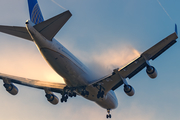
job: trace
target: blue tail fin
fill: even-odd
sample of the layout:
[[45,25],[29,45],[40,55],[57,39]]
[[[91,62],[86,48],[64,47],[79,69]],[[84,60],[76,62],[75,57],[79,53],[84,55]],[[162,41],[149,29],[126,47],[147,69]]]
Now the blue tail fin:
[[44,19],[42,15],[41,11],[38,4],[37,0],[28,0],[29,12],[30,16],[30,20],[36,24],[38,24],[44,21]]

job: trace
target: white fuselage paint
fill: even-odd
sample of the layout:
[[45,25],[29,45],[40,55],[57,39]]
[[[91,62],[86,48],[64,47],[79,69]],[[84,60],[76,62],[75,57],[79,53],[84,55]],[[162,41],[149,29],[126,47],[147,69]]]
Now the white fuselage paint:
[[[89,85],[89,83],[92,83],[94,79],[93,76],[86,66],[85,66],[71,53],[62,45],[57,41],[54,39],[51,40],[53,41],[48,40],[43,36],[33,27],[35,25],[30,21],[29,20],[27,25],[26,23],[26,27],[31,37],[35,43],[38,49],[42,55],[53,69],[61,76],[63,77],[66,84],[70,87],[74,87],[87,86],[85,90],[89,91],[89,95],[87,96],[82,96],[87,99],[95,102],[102,107],[106,109],[114,109],[118,106],[118,102],[115,94],[114,91],[110,90],[105,96],[104,94],[104,98],[99,98],[98,100],[97,95],[99,90],[95,87],[92,86],[94,85]],[[80,94],[79,91],[75,91]]]

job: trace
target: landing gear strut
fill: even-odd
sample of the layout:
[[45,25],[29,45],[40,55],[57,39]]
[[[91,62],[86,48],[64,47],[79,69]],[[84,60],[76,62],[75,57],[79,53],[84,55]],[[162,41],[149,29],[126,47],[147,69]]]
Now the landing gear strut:
[[100,88],[97,95],[98,100],[99,98],[103,98],[104,94],[104,90],[103,92],[102,87],[100,84]]
[[84,96],[88,96],[89,94],[89,93],[86,89],[86,87],[82,87],[81,89],[80,87],[81,95]]
[[67,102],[68,96],[67,95],[63,95],[61,99],[62,104],[63,102]]
[[67,102],[68,96],[71,97],[76,97],[76,93],[74,92],[72,92],[76,89],[74,88],[65,87],[63,90],[61,101],[63,104],[63,102]]
[[107,109],[108,114],[106,116],[107,120],[109,118],[111,118],[110,109]]

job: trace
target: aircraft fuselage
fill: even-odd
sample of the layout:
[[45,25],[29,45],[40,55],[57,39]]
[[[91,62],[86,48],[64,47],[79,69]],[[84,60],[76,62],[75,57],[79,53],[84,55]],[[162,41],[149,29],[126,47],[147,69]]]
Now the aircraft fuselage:
[[[75,87],[86,86],[86,89],[89,93],[89,95],[83,97],[87,99],[95,102],[102,107],[106,109],[114,109],[118,106],[118,102],[115,94],[112,90],[107,93],[102,97],[104,98],[97,98],[97,95],[99,90],[94,86],[89,84],[93,79],[93,73],[92,75],[89,69],[84,65],[71,53],[61,44],[56,40],[55,39],[49,40],[48,40],[43,36],[33,27],[34,25],[31,21],[27,21],[26,24],[26,28],[29,33],[31,37],[35,43],[38,49],[42,55],[50,65],[60,76],[64,78],[65,83],[70,87]],[[80,91],[76,90],[76,92],[81,96]]]

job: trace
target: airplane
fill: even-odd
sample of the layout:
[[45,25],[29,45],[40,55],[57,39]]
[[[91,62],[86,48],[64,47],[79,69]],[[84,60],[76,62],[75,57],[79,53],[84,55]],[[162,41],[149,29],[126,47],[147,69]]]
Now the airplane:
[[124,67],[120,68],[115,68],[110,75],[100,78],[96,78],[94,74],[79,60],[69,51],[60,43],[54,38],[54,37],[69,19],[72,15],[70,11],[68,10],[47,20],[44,20],[37,0],[28,0],[30,19],[25,22],[25,27],[0,25],[0,32],[8,34],[28,40],[35,43],[39,51],[44,58],[51,67],[64,79],[65,83],[57,83],[31,79],[0,73],[0,79],[2,79],[4,84],[2,85],[5,87],[6,91],[15,96],[18,92],[18,88],[13,84],[17,84],[35,88],[40,89],[45,91],[45,96],[49,102],[54,105],[58,104],[59,100],[57,96],[53,94],[53,92],[62,94],[60,101],[63,102],[67,102],[68,97],[75,97],[78,95],[96,103],[101,107],[107,110],[106,118],[111,118],[110,110],[117,108],[118,104],[118,101],[114,91],[118,88],[123,85],[125,93],[129,96],[133,96],[135,92],[134,88],[130,85],[128,83],[126,79],[130,79],[139,72],[146,67],[146,72],[149,77],[153,79],[157,77],[157,72],[155,68],[150,65],[149,61],[154,60],[160,55],[177,42],[176,39],[178,38],[177,31],[177,26],[175,23],[175,32],[171,34],[144,52],[136,59]]

